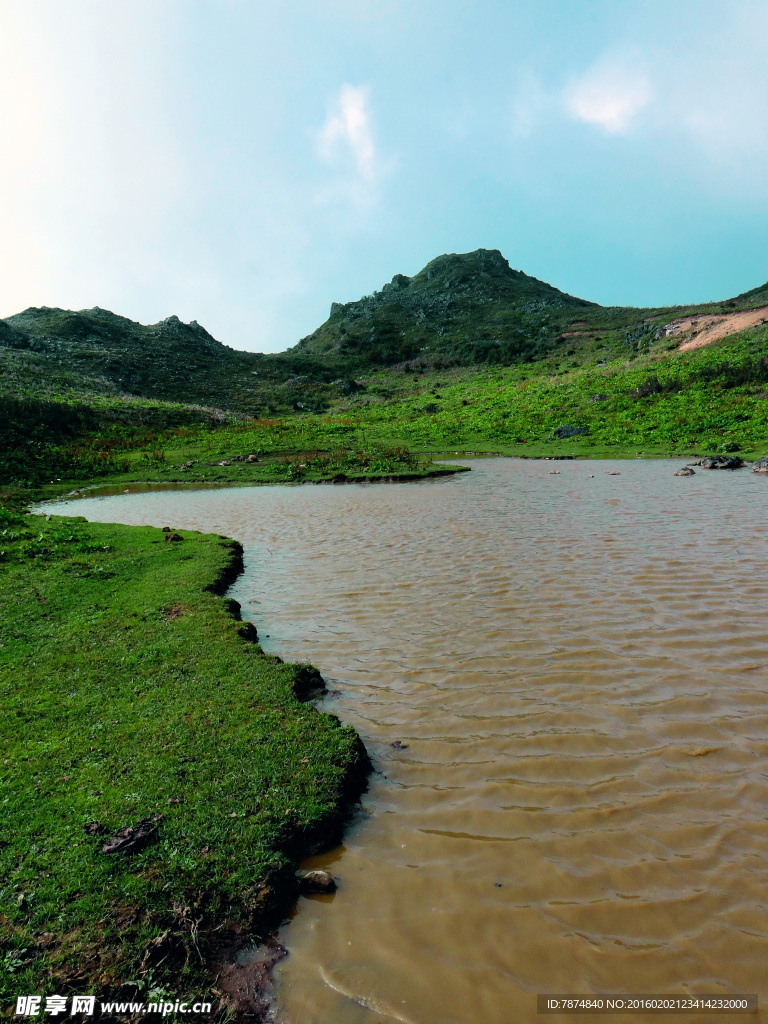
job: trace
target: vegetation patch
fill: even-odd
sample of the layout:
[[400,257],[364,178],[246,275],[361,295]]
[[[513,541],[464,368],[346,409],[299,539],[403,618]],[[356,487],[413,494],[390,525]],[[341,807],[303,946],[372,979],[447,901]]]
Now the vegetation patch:
[[76,519],[24,515],[0,510],[0,692],[3,704],[0,815],[0,997],[9,1000],[21,992],[118,991],[128,978],[142,991],[198,992],[214,980],[221,951],[234,937],[259,939],[282,917],[295,893],[294,867],[298,856],[338,838],[345,817],[364,784],[368,759],[354,730],[297,698],[310,671],[265,655],[218,594],[238,571],[240,548],[228,539],[180,531],[183,543],[166,543],[161,530],[92,524]]

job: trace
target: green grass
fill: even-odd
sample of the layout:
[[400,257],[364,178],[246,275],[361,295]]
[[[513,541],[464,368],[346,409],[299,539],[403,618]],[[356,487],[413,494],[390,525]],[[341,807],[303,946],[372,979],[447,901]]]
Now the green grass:
[[[7,1000],[22,992],[113,991],[129,978],[149,988],[172,980],[174,991],[198,989],[220,947],[236,932],[259,937],[286,910],[294,893],[293,870],[296,858],[314,844],[337,837],[348,804],[363,782],[366,758],[354,730],[296,698],[297,669],[265,655],[228,611],[226,602],[205,588],[222,583],[237,556],[237,547],[225,539],[183,531],[183,542],[166,542],[161,530],[90,524],[74,519],[23,516],[0,510],[0,690],[3,710],[0,774],[0,995]],[[160,815],[156,841],[133,855],[102,853],[101,846],[118,828]],[[84,828],[94,821],[105,827],[103,836],[89,836]]]
[[[552,357],[527,366],[435,371],[414,379],[389,372],[369,376],[367,393],[356,396],[334,415],[289,421],[281,432],[281,444],[320,445],[340,429],[379,443],[398,444],[421,451],[480,450],[541,457],[566,454],[588,457],[613,457],[640,453],[662,455],[723,451],[762,454],[768,447],[768,329],[762,326],[689,353],[669,352],[666,341],[633,358],[614,358],[601,365],[587,345],[570,353],[570,358]],[[586,428],[590,433],[567,440],[558,440],[553,432],[565,425]]]

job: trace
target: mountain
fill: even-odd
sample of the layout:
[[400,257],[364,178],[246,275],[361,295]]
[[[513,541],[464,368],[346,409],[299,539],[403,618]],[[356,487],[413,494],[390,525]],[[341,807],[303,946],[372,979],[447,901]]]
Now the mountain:
[[143,325],[99,307],[77,311],[45,307],[33,307],[0,321],[0,352],[5,349],[3,367],[6,387],[16,379],[20,390],[67,391],[80,390],[86,394],[123,394],[188,403],[237,408],[253,402],[260,357],[254,354],[235,350],[217,341],[195,321],[185,325],[175,315],[155,324]]
[[518,270],[512,269],[499,250],[480,249],[466,254],[448,254],[437,257],[412,278],[398,273],[381,290],[353,302],[332,304],[328,321],[286,353],[344,362],[386,365],[443,354],[460,363],[501,362],[534,358],[549,348],[561,325],[601,307],[567,294]]
[[[684,307],[645,309],[630,307],[606,307],[569,295],[510,266],[499,250],[480,249],[470,253],[440,255],[412,278],[398,273],[382,289],[351,303],[333,303],[327,321],[285,354],[290,357],[314,358],[340,366],[387,366],[412,363],[413,367],[461,364],[531,362],[563,346],[572,348],[578,338],[599,342],[597,349],[627,354],[641,337],[647,341],[671,316],[680,315]],[[687,309],[704,312],[715,312],[755,306],[768,300],[768,283],[727,302]]]

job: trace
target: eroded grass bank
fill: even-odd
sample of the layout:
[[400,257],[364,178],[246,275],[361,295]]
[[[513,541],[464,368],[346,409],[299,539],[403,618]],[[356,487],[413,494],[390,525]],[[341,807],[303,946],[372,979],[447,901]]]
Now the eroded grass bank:
[[[5,1004],[21,993],[120,992],[129,978],[142,991],[199,992],[215,987],[218,957],[237,938],[263,936],[286,911],[295,893],[294,868],[297,856],[337,838],[348,810],[364,786],[369,761],[355,730],[298,699],[313,673],[263,654],[250,627],[233,617],[231,603],[217,596],[238,571],[240,548],[234,541],[180,530],[175,541],[158,529],[91,524],[83,520],[20,515],[0,509],[0,693],[2,697],[0,788],[0,996]],[[121,828],[142,824],[146,835],[130,849],[104,852]]]

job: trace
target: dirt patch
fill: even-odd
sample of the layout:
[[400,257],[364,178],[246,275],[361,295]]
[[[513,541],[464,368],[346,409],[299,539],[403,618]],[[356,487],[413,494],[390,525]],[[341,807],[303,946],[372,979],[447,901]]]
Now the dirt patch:
[[679,351],[689,351],[703,347],[712,342],[738,332],[768,321],[768,305],[754,309],[744,310],[726,314],[712,314],[679,318],[665,325],[664,332],[666,337],[680,337]]
[[213,990],[222,996],[221,1010],[226,1010],[238,1021],[248,1021],[252,1024],[266,1024],[275,1020],[274,1005],[273,969],[288,953],[280,944],[254,946],[241,950],[234,960],[221,967],[217,980],[217,987]]
[[189,605],[182,603],[175,603],[163,612],[163,618],[167,621],[179,619],[190,613],[192,609]]

